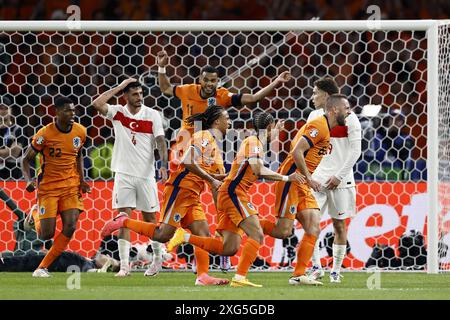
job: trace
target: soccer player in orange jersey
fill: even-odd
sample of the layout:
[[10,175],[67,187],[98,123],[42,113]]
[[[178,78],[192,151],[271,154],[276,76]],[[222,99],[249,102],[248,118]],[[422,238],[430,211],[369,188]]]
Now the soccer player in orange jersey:
[[256,135],[248,137],[243,141],[233,162],[231,170],[218,192],[217,206],[218,212],[218,222],[217,231],[223,235],[223,240],[209,237],[201,237],[190,234],[179,228],[169,243],[167,249],[171,250],[176,246],[186,242],[202,248],[212,253],[227,256],[235,255],[240,246],[244,232],[248,237],[244,244],[237,268],[236,274],[231,281],[231,286],[236,287],[248,286],[253,287],[261,287],[261,285],[255,284],[246,279],[247,273],[257,256],[258,251],[264,239],[264,235],[258,219],[258,213],[253,205],[249,201],[248,193],[251,187],[258,177],[276,181],[287,181],[301,183],[305,181],[299,173],[293,172],[289,176],[276,173],[263,165],[263,143],[269,138],[275,126],[273,117],[269,113],[263,112],[255,115],[253,122],[256,131]]
[[[125,213],[121,213],[114,219],[106,224],[102,232],[102,237],[106,236],[119,228],[125,227],[159,242],[166,242],[173,236],[177,228],[181,226],[188,229],[194,234],[200,236],[210,236],[209,227],[206,217],[201,205],[200,195],[204,188],[205,182],[209,182],[215,201],[217,197],[217,191],[225,174],[221,152],[216,141],[221,141],[224,135],[231,124],[228,113],[224,108],[214,105],[208,107],[205,112],[193,115],[187,119],[188,123],[200,122],[204,130],[196,132],[191,140],[191,146],[187,151],[181,163],[175,171],[170,173],[163,192],[163,202],[160,220],[160,225],[128,219]],[[197,274],[196,285],[221,285],[229,283],[228,280],[211,277],[207,274],[209,269],[209,253],[195,246],[194,251],[197,264]]]
[[322,283],[305,275],[307,265],[311,259],[316,240],[320,232],[320,210],[310,188],[316,191],[322,190],[323,186],[312,178],[311,176],[330,146],[330,130],[339,125],[345,125],[345,119],[350,113],[349,103],[344,95],[333,94],[328,99],[325,105],[325,115],[306,123],[299,131],[292,142],[289,155],[281,165],[278,173],[286,175],[299,172],[306,177],[306,183],[277,182],[275,186],[276,198],[275,209],[278,219],[276,224],[268,220],[262,220],[261,224],[265,234],[277,238],[282,239],[291,235],[293,228],[294,219],[298,220],[305,231],[303,238],[297,250],[297,263],[293,275],[289,280],[289,284],[296,285],[322,285]]
[[[40,228],[39,237],[43,240],[48,240],[54,237],[57,213],[60,214],[63,226],[61,232],[57,235],[51,248],[33,274],[33,277],[49,277],[48,268],[52,263],[66,248],[75,230],[79,215],[84,209],[81,193],[91,192],[89,185],[84,181],[82,149],[86,139],[86,128],[79,124],[74,122],[75,116],[75,108],[73,102],[67,98],[59,98],[55,100],[56,114],[55,121],[42,128],[34,135],[31,145],[27,150],[22,160],[22,172],[27,183],[26,190],[32,193],[37,186],[38,196],[39,216]],[[35,160],[35,154],[39,154],[41,159],[40,172],[38,173],[37,184],[30,174],[30,163]]]
[[169,79],[166,74],[166,67],[169,62],[169,58],[165,50],[157,53],[158,74],[159,86],[162,93],[168,96],[175,96],[181,100],[182,108],[182,126],[177,136],[176,144],[172,149],[170,157],[171,159],[171,169],[178,164],[183,155],[184,150],[189,147],[189,142],[194,132],[194,126],[185,120],[192,115],[204,112],[209,105],[216,105],[224,107],[237,106],[241,106],[261,101],[275,88],[281,83],[285,83],[291,79],[290,73],[286,71],[281,73],[274,81],[254,94],[236,94],[229,92],[226,88],[218,87],[219,83],[219,78],[217,69],[211,66],[205,66],[200,70],[199,84],[171,85]]

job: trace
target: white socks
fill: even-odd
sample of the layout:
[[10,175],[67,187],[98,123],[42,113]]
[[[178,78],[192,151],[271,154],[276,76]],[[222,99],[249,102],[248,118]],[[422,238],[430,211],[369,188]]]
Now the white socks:
[[123,239],[119,239],[118,242],[119,253],[120,261],[120,269],[129,271],[130,267],[129,266],[129,257],[131,245],[132,244],[128,241]]
[[185,243],[189,243],[189,241],[191,234],[187,232],[185,232],[184,237],[184,241]]
[[321,267],[320,255],[319,248],[319,239],[317,239],[313,252],[312,258],[312,262],[313,266]]
[[151,246],[153,250],[153,262],[156,263],[162,263],[162,252],[161,248],[162,244],[161,243],[156,241],[152,241],[151,244]]
[[333,250],[333,264],[332,271],[330,272],[335,272],[340,273],[341,266],[346,253],[346,245],[339,245],[333,244],[332,248]]

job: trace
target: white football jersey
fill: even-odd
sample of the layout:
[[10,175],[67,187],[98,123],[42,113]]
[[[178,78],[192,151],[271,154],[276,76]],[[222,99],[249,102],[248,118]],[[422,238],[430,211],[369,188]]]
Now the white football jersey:
[[137,114],[131,114],[126,106],[118,105],[111,105],[107,104],[108,110],[106,118],[112,121],[114,130],[115,140],[112,157],[111,166],[112,171],[142,178],[155,178],[154,150],[156,146],[155,138],[164,134],[161,116],[157,111],[143,105]]
[[[323,185],[330,177],[338,175],[351,152],[350,147],[350,142],[355,141],[361,142],[362,137],[361,132],[361,126],[359,120],[353,111],[346,119],[346,126],[335,126],[330,132],[330,146],[326,155],[322,159],[319,165],[312,175],[313,179],[319,182]],[[353,167],[347,173],[343,173],[341,182],[338,188],[346,188],[355,186]],[[323,109],[319,109],[311,112],[307,121],[310,121],[325,114]]]

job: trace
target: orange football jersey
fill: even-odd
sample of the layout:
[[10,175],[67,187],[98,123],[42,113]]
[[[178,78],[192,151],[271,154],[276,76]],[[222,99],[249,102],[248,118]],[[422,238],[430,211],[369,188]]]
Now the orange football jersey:
[[296,168],[292,153],[296,145],[302,136],[309,142],[311,148],[304,155],[307,167],[310,173],[313,173],[316,168],[319,164],[323,156],[327,153],[330,142],[330,128],[326,116],[321,116],[307,123],[300,129],[291,143],[290,151],[286,159],[284,160],[279,169],[279,173],[286,175],[293,173]]
[[253,172],[248,161],[251,158],[264,158],[263,153],[263,146],[259,139],[255,136],[251,136],[244,139],[232,164],[230,172],[219,189],[220,192],[226,192],[231,191],[233,192],[238,191],[243,194],[247,194],[252,185],[258,178]]
[[37,152],[39,152],[40,160],[40,168],[38,172],[38,191],[43,192],[50,191],[65,187],[79,186],[80,182],[80,178],[77,168],[77,158],[80,151],[86,140],[86,128],[80,124],[74,123],[70,131],[66,132],[60,131],[55,122],[53,122],[40,129],[33,137],[31,146]]
[[[225,170],[223,162],[221,150],[220,150],[214,137],[209,130],[203,130],[195,133],[191,140],[191,144],[195,150],[195,160],[201,168],[210,174],[224,174]],[[177,187],[188,189],[198,194],[199,194],[204,190],[205,181],[195,174],[190,172],[183,164],[180,164],[175,171],[171,173],[167,182],[167,183]]]
[[193,114],[202,113],[206,110],[209,105],[218,105],[223,107],[236,106],[240,104],[241,95],[231,93],[224,87],[217,88],[216,93],[213,97],[206,98],[202,98],[200,94],[201,85],[197,84],[190,84],[186,85],[179,85],[174,87],[174,95],[181,100],[182,106],[182,120],[183,118],[182,128],[189,130],[192,136],[194,131],[194,127],[186,122],[186,119]]

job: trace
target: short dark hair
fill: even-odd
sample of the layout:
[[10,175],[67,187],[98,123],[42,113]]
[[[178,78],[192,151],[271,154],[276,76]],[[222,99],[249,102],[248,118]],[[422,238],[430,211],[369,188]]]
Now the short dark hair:
[[330,95],[339,93],[339,89],[337,84],[335,80],[332,78],[328,76],[325,77],[320,79],[314,82],[314,86]]
[[253,117],[252,121],[254,128],[258,134],[260,130],[268,129],[267,128],[270,124],[274,122],[274,118],[273,117],[270,113],[266,112],[257,112]]
[[139,81],[135,81],[130,83],[123,89],[123,93],[127,93],[130,89],[133,89],[137,88],[142,87],[142,85]]
[[200,74],[201,76],[204,72],[209,73],[216,73],[218,76],[219,74],[218,70],[214,67],[210,65],[207,65],[203,67],[200,71]]
[[330,110],[331,107],[335,106],[338,101],[342,99],[343,99],[347,100],[347,96],[342,94],[333,94],[329,96],[325,105],[325,110]]
[[55,99],[54,104],[57,109],[59,109],[63,107],[67,104],[72,104],[73,102],[72,100],[66,97],[59,97]]

